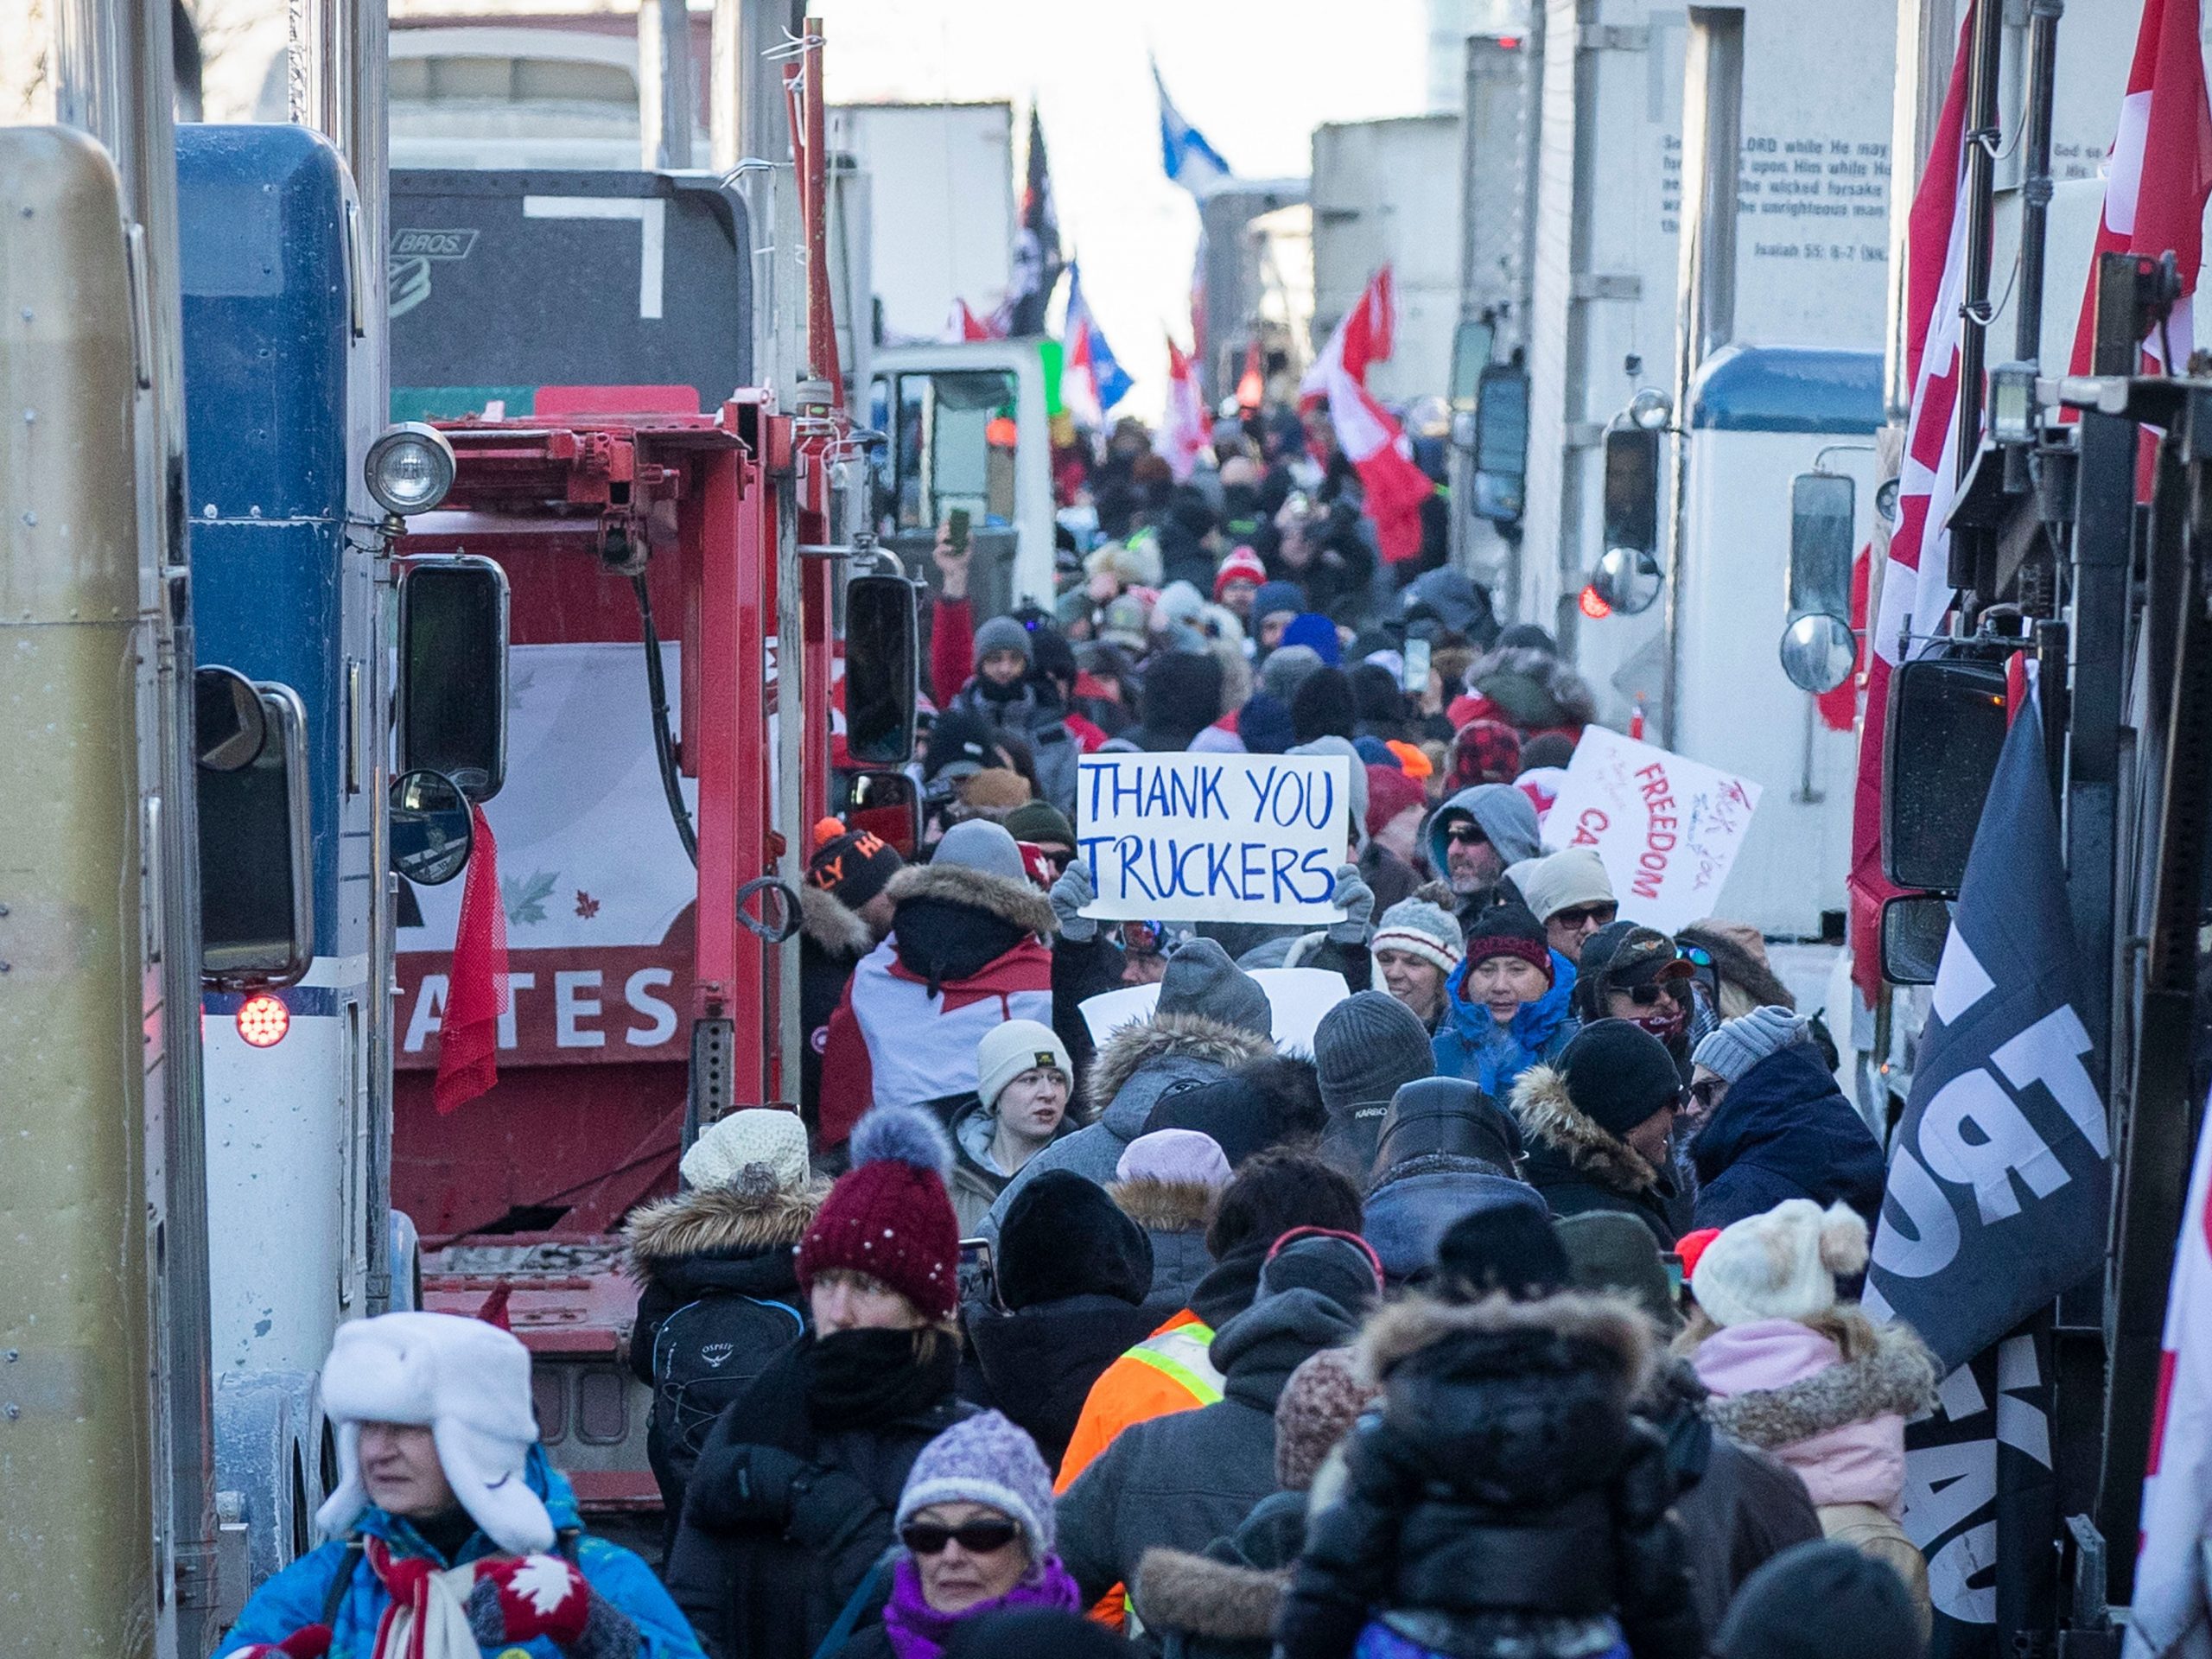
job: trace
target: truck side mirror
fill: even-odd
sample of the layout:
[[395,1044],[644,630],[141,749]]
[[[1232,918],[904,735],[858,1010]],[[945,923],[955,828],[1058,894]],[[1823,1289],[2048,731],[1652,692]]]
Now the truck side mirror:
[[1894,885],[1908,890],[1953,894],[1960,890],[1974,834],[2009,727],[2005,677],[2002,663],[1978,658],[1927,656],[1899,664],[1892,677],[1887,721],[1881,839],[1883,872]]
[[314,908],[311,819],[304,709],[296,693],[286,686],[264,683],[255,688],[266,735],[252,760],[226,770],[201,766],[198,777],[203,982],[225,988],[289,986],[305,976],[314,956]]
[[1478,385],[1472,445],[1475,467],[1472,510],[1479,517],[1503,525],[1519,524],[1524,512],[1529,424],[1529,380],[1526,367],[1516,363],[1491,364],[1482,370]]
[[1856,642],[1849,624],[1851,575],[1855,516],[1855,486],[1848,476],[1810,472],[1796,476],[1791,486],[1791,523],[1787,582],[1789,617],[1779,648],[1781,664],[1790,683],[1810,694],[1826,693],[1844,683],[1856,665]]
[[504,781],[507,686],[506,661],[509,626],[509,591],[504,571],[488,558],[462,556],[416,563],[403,575],[399,586],[399,673],[397,692],[397,773],[432,771],[453,780],[473,802],[496,797]]
[[912,861],[920,847],[922,804],[919,791],[912,779],[902,772],[861,771],[837,772],[832,809],[850,831],[872,833],[892,847],[904,859]]
[[905,764],[912,755],[918,692],[918,630],[915,587],[901,575],[872,575],[851,577],[845,589],[845,673],[846,747],[855,766],[890,767]]
[[232,772],[251,764],[264,751],[267,726],[260,694],[244,675],[225,666],[202,665],[194,672],[194,741],[197,766],[213,772]]
[[1604,550],[1591,584],[1614,613],[1634,615],[1649,608],[1663,587],[1663,574],[1657,561],[1660,477],[1660,430],[1627,424],[1606,431],[1604,442]]
[[1879,938],[1880,968],[1885,979],[1903,985],[1931,985],[1935,983],[1950,925],[1950,905],[1938,894],[1908,894],[1887,899],[1881,912]]
[[471,804],[457,783],[435,772],[414,771],[393,779],[389,791],[391,867],[410,883],[435,887],[449,881],[462,872],[473,850],[474,820]]

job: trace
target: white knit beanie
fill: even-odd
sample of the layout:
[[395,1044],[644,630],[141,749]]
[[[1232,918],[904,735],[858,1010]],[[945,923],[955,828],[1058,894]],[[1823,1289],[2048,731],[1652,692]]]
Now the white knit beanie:
[[1548,921],[1559,911],[1573,906],[1614,902],[1615,896],[1603,862],[1593,849],[1586,847],[1568,849],[1548,855],[1516,863],[1506,872],[1538,920]]
[[978,1044],[976,1057],[978,1096],[987,1112],[994,1109],[997,1097],[1014,1079],[1030,1069],[1058,1069],[1072,1087],[1074,1068],[1067,1049],[1052,1028],[1034,1020],[1018,1020],[1003,1022],[988,1031]]
[[798,1114],[781,1109],[750,1108],[729,1114],[706,1128],[680,1161],[682,1179],[693,1189],[747,1187],[764,1198],[769,1191],[794,1192],[805,1188],[810,1179],[806,1131]]
[[460,1504],[500,1551],[523,1555],[551,1548],[556,1531],[543,1502],[525,1481],[528,1453],[538,1439],[532,1407],[530,1353],[512,1333],[477,1319],[436,1313],[400,1312],[340,1325],[321,1377],[326,1415],[336,1427],[341,1481],[315,1516],[322,1532],[332,1538],[346,1536],[371,1503],[358,1452],[361,1423],[381,1422],[430,1427],[440,1465]]
[[1700,1308],[1723,1328],[1763,1319],[1808,1320],[1829,1312],[1836,1303],[1835,1277],[1860,1271],[1868,1261],[1868,1229],[1863,1218],[1840,1202],[1824,1211],[1812,1199],[1793,1198],[1766,1212],[1730,1224],[1706,1247],[1691,1277],[1691,1289]]

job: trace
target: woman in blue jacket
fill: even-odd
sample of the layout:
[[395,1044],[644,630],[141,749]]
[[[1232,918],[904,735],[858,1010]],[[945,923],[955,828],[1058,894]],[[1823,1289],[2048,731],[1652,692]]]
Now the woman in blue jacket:
[[1465,958],[1446,980],[1443,1013],[1433,1041],[1437,1074],[1471,1081],[1502,1101],[1522,1071],[1557,1057],[1579,1027],[1568,1010],[1577,971],[1570,961],[1548,947],[1545,928],[1524,906],[1510,902],[1493,906],[1478,916],[1466,940]]
[[342,1481],[316,1516],[329,1541],[269,1580],[253,1595],[220,1651],[230,1659],[701,1659],[690,1626],[639,1557],[583,1533],[571,1490],[537,1445],[527,1349],[510,1333],[480,1321],[437,1313],[401,1313],[341,1325],[322,1375],[326,1411],[336,1428]]

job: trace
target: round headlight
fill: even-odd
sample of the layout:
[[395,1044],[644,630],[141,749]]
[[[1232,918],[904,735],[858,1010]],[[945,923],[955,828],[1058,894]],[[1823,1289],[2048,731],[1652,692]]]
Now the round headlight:
[[371,446],[365,462],[365,482],[374,499],[389,512],[405,518],[437,507],[451,487],[456,472],[451,445],[435,428],[422,423],[407,423],[388,428]]

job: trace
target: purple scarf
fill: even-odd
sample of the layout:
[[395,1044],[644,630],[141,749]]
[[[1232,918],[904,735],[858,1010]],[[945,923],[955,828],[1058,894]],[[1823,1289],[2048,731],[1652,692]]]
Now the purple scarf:
[[1079,1605],[1078,1587],[1057,1557],[1047,1557],[1040,1573],[1020,1583],[1001,1597],[976,1604],[957,1614],[940,1613],[927,1605],[912,1555],[902,1555],[895,1566],[893,1589],[882,1617],[896,1659],[941,1659],[944,1644],[960,1622],[1010,1608],[1044,1607],[1075,1611]]

